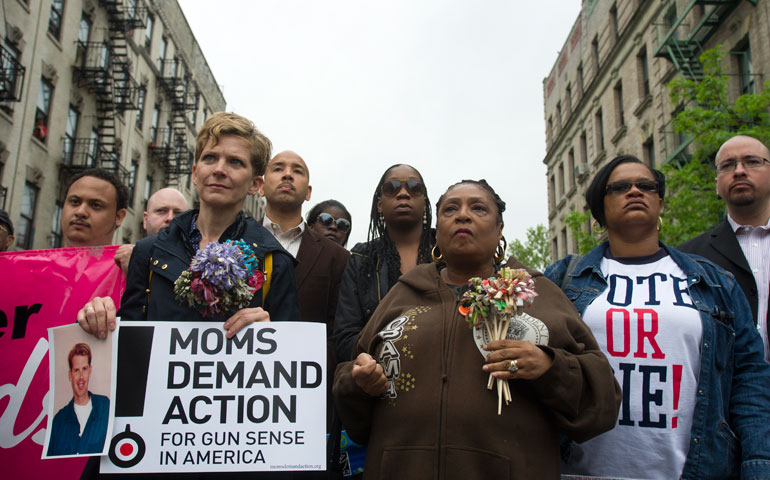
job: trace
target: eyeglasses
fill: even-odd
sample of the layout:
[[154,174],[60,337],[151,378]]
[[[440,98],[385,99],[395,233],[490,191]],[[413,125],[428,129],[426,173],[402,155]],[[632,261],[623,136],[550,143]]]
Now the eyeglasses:
[[424,195],[425,191],[423,183],[417,179],[410,179],[406,180],[396,179],[386,180],[382,187],[382,192],[386,197],[395,197],[401,189],[405,186],[408,193],[413,196],[420,196]]
[[658,183],[651,180],[641,180],[636,182],[624,181],[616,181],[607,184],[605,188],[605,194],[620,194],[628,192],[633,185],[640,191],[646,193],[654,193],[658,192]]
[[347,219],[343,218],[336,219],[331,215],[327,213],[322,213],[318,215],[317,219],[323,226],[330,227],[333,223],[336,224],[336,228],[340,231],[344,233],[350,230],[351,224]]
[[770,163],[770,160],[757,156],[747,156],[740,159],[728,159],[715,166],[718,173],[729,173],[735,170],[739,162],[747,169],[756,169],[762,167],[766,162]]

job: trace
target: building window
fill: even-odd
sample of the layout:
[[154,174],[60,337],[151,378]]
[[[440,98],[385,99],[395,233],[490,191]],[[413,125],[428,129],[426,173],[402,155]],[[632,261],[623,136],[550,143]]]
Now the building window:
[[581,99],[584,92],[584,72],[582,62],[578,65],[577,71],[577,75],[578,91],[581,97]]
[[644,160],[646,164],[654,169],[656,160],[655,157],[655,148],[653,136],[652,135],[643,143],[643,150]]
[[135,196],[136,186],[136,182],[138,170],[138,161],[132,161],[131,166],[129,171],[128,182],[129,198],[128,204],[130,208],[133,208]]
[[738,61],[740,88],[741,95],[748,94],[753,94],[755,91],[755,84],[753,66],[750,47],[748,41],[746,41],[745,46],[736,53]]
[[144,195],[143,193],[144,209],[146,210],[148,200],[149,200],[152,184],[152,177],[148,175],[146,178],[145,182]]
[[85,45],[89,42],[92,23],[89,17],[84,14],[81,18],[78,33],[78,42]]
[[53,89],[53,85],[45,78],[41,78],[41,80],[35,117],[33,136],[44,143],[47,137],[47,130]]
[[603,113],[600,107],[595,114],[595,127],[596,135],[597,153],[605,150],[604,134],[603,123]]
[[572,84],[568,83],[566,88],[565,99],[565,103],[566,109],[568,116],[572,111],[572,90],[571,85]]
[[564,197],[566,193],[565,182],[565,177],[564,166],[563,162],[559,164],[557,177],[559,189],[558,198]]
[[166,128],[163,146],[166,147],[170,147],[172,143],[171,141],[172,139],[172,125],[170,121],[168,121],[166,125]]
[[168,42],[167,38],[163,37],[161,41],[160,52],[158,63],[158,69],[161,75],[164,76],[164,72],[163,72]]
[[558,243],[556,237],[551,238],[551,254],[553,259],[558,259],[560,258],[558,254]]
[[153,31],[153,19],[152,15],[147,15],[147,21],[145,31],[145,39],[144,43],[145,49],[149,52],[151,48],[151,44]]
[[615,105],[616,127],[619,128],[623,127],[625,124],[625,118],[623,98],[623,93],[622,82],[618,82],[614,88]]
[[17,244],[21,249],[29,250],[33,248],[34,234],[34,224],[38,192],[38,188],[30,182],[26,182],[24,189],[21,208],[21,212],[16,234]]
[[549,117],[547,121],[547,138],[549,141],[553,141],[553,122],[552,117]]
[[138,92],[138,97],[137,102],[138,108],[136,116],[136,128],[140,130],[143,128],[143,118],[145,105],[146,95],[146,87],[142,86]]
[[600,65],[600,59],[599,42],[598,35],[594,37],[594,38],[591,44],[592,54],[596,75],[598,72]]
[[78,124],[79,118],[79,112],[72,106],[70,106],[68,112],[65,128],[65,132],[63,149],[62,160],[65,165],[71,165],[72,163]]
[[586,164],[588,163],[587,144],[587,135],[585,131],[583,131],[580,136],[579,145],[581,158],[580,159],[581,163]]
[[64,5],[64,0],[51,0],[51,8],[48,27],[48,31],[52,36],[58,40],[60,39],[61,30],[63,13]]
[[556,184],[555,175],[551,175],[549,182],[550,183],[549,196],[549,202],[552,210],[555,209],[556,203],[556,194],[555,190],[556,188]]
[[571,148],[568,152],[567,161],[567,175],[570,180],[569,185],[570,189],[576,185],[575,162],[574,149]]
[[0,102],[0,107],[12,114],[14,107],[15,99],[20,95],[21,85],[19,85],[20,77],[23,82],[23,72],[21,69],[19,60],[20,53],[17,47],[6,39],[4,43],[5,51],[1,56],[2,62],[2,71],[0,74],[0,91],[7,100]]
[[561,133],[562,127],[562,109],[561,102],[559,101],[556,106],[556,122],[557,134]]
[[565,227],[561,229],[560,242],[560,249],[561,247],[560,257],[564,257],[568,254],[567,231],[566,227]]
[[157,142],[158,125],[160,113],[160,108],[157,104],[154,108],[153,113],[151,126],[150,137],[151,142],[153,143]]
[[86,166],[92,168],[97,166],[98,157],[99,151],[99,137],[98,132],[95,128],[91,131],[88,151],[88,156]]
[[[663,22],[667,33],[676,25],[678,20],[677,15],[676,2],[672,2],[671,6],[669,8],[666,12],[664,16]],[[678,26],[673,32],[670,38],[673,40],[678,40],[679,38]]]
[[610,10],[610,27],[613,34],[613,37],[616,41],[619,37],[619,30],[618,17],[617,4],[613,4]]
[[60,248],[62,245],[61,216],[63,207],[61,203],[57,201],[55,204],[53,214],[52,221],[51,234],[49,242],[49,248]]
[[645,97],[650,95],[649,65],[648,62],[646,48],[645,48],[637,55],[637,65],[640,81],[640,96]]

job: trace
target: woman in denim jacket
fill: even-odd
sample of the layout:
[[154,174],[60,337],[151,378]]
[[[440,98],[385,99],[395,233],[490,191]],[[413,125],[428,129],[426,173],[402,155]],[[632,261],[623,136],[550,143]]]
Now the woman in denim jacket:
[[732,275],[702,257],[686,254],[659,242],[658,233],[665,186],[664,175],[628,155],[615,158],[598,172],[585,194],[596,223],[607,231],[608,240],[577,261],[571,255],[546,268],[545,275],[562,287],[595,335],[623,389],[623,403],[616,428],[582,444],[572,444],[563,451],[563,473],[630,478],[770,478],[770,366],[763,361],[763,343],[752,323],[750,307]]

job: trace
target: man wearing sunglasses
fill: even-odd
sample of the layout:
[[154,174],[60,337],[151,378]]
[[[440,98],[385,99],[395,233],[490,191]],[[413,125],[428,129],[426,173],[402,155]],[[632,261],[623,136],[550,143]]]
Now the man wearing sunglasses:
[[770,282],[770,150],[760,141],[752,137],[740,135],[727,140],[719,149],[715,158],[716,176],[715,181],[717,194],[725,201],[728,215],[726,219],[715,228],[681,245],[680,250],[704,256],[731,272],[736,278],[751,306],[755,321],[765,344],[765,360],[770,359],[768,344],[767,320]]
[[[309,171],[305,162],[299,155],[291,151],[285,151],[276,155],[267,165],[260,193],[265,199],[266,207],[262,225],[276,237],[283,247],[298,260],[295,271],[301,314],[301,321],[325,323],[327,327],[327,377],[330,391],[336,365],[334,345],[331,340],[331,331],[336,310],[339,289],[349,252],[341,246],[309,228],[303,220],[301,213],[303,203],[310,200],[312,189],[309,183]],[[333,427],[336,421],[333,401],[330,394],[327,399],[327,433],[332,433],[329,443],[328,468],[335,472],[339,466],[333,451],[334,446],[340,443]],[[301,478],[316,478],[312,473],[302,473]]]

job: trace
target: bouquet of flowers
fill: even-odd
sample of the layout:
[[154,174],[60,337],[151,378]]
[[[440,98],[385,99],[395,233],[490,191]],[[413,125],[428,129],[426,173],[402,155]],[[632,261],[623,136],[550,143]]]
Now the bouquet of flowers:
[[191,262],[189,269],[183,272],[174,284],[174,292],[178,301],[199,311],[203,317],[212,317],[223,314],[231,314],[248,305],[256,291],[264,285],[265,277],[260,268],[259,260],[250,246],[242,240],[230,241],[224,243],[212,242],[197,251]]
[[[477,277],[472,278],[468,281],[469,290],[463,294],[459,308],[459,312],[463,315],[471,328],[479,327],[483,324],[488,336],[493,340],[502,340],[506,338],[511,317],[532,304],[537,294],[534,289],[534,281],[526,270],[503,267],[496,276],[485,279]],[[498,415],[501,414],[502,401],[504,398],[507,406],[511,401],[510,388],[508,382],[498,378],[497,382],[498,398]],[[490,373],[487,388],[491,390],[495,381]]]

